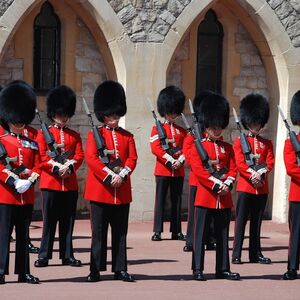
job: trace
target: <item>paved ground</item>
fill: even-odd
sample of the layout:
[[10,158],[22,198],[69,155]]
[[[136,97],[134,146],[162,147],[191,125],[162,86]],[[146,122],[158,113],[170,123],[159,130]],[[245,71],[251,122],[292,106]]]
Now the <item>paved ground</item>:
[[[79,268],[61,266],[57,251],[58,245],[56,241],[54,256],[47,268],[34,268],[33,263],[37,256],[31,253],[31,272],[42,280],[40,285],[32,285],[16,282],[16,277],[13,273],[14,261],[14,241],[12,245],[12,251],[10,263],[10,275],[6,276],[7,284],[0,286],[0,300],[55,299],[70,299],[74,300],[103,299],[154,299],[158,300],[197,299],[259,299],[300,299],[300,274],[298,280],[288,282],[281,280],[282,275],[286,269],[288,234],[288,226],[284,224],[277,224],[265,221],[262,228],[263,234],[262,243],[264,250],[264,254],[272,259],[273,263],[269,265],[251,264],[247,263],[247,252],[243,251],[244,265],[232,265],[232,270],[241,273],[242,280],[238,282],[214,279],[215,253],[211,251],[206,252],[205,263],[205,274],[208,280],[204,282],[198,282],[191,280],[191,254],[182,252],[183,241],[171,241],[169,232],[163,235],[164,240],[160,242],[154,242],[150,240],[152,223],[131,223],[129,228],[128,247],[129,272],[135,275],[137,283],[114,282],[109,263],[108,271],[102,273],[102,281],[95,283],[85,283],[85,277],[89,272],[90,225],[88,220],[81,220],[76,222],[74,238],[75,256],[83,261],[83,266]],[[41,222],[33,222],[31,229],[32,240],[35,245],[39,244],[41,233]],[[232,236],[233,224],[231,224],[231,237],[230,246],[232,246]],[[247,238],[245,246],[249,246]]]

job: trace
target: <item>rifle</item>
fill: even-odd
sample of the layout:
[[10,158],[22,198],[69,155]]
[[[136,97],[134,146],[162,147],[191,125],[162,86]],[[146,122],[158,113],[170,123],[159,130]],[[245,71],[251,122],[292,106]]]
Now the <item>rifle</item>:
[[176,141],[168,139],[164,128],[160,121],[157,117],[150,99],[148,99],[148,101],[153,117],[155,121],[155,125],[157,129],[158,135],[161,145],[162,149],[172,156],[179,151],[180,151],[180,148],[178,147],[171,147],[170,148],[169,143],[173,143]]
[[109,155],[114,154],[114,150],[109,150],[107,149],[104,141],[103,138],[98,130],[98,129],[94,124],[93,119],[86,102],[84,98],[83,99],[83,106],[87,115],[89,118],[90,125],[92,129],[94,139],[96,144],[98,156],[102,163],[106,166],[111,170],[114,171],[114,168],[119,167],[121,163],[121,159],[119,158],[112,162],[110,162]]
[[53,136],[49,130],[47,124],[43,122],[40,116],[38,109],[36,107],[36,114],[41,125],[42,132],[46,143],[48,147],[48,151],[46,151],[46,152],[50,158],[59,163],[64,164],[66,159],[72,154],[72,151],[70,150],[60,154],[57,148],[61,148],[65,146],[62,144],[57,144],[55,141]]
[[297,164],[298,165],[300,165],[300,143],[298,140],[296,133],[290,129],[290,125],[289,125],[287,120],[284,115],[284,114],[279,105],[278,104],[278,109],[281,116],[288,131],[289,136],[295,153],[296,154]]
[[12,157],[14,158],[8,157],[8,154],[4,145],[0,142],[0,161],[5,167],[7,169],[15,174],[19,176],[25,169],[25,166],[22,164],[14,168],[12,167],[11,162],[13,162],[17,161],[17,157]]
[[[218,164],[220,162],[217,160],[211,160],[209,157],[207,152],[203,146],[202,141],[203,140],[198,139],[195,134],[194,137],[194,141],[196,148],[198,154],[205,169],[213,176],[219,179],[222,179],[223,175],[228,171],[225,167],[220,170],[216,170],[213,166],[214,164]],[[182,113],[181,115],[184,123],[188,131],[191,132],[192,130],[184,114]]]
[[264,162],[260,163],[262,164],[257,164],[255,163],[255,159],[257,159],[260,157],[259,154],[253,154],[252,151],[251,147],[248,140],[247,139],[246,135],[242,131],[241,125],[240,125],[238,117],[235,109],[233,107],[233,113],[237,127],[240,133],[240,141],[242,149],[242,151],[244,155],[246,164],[253,169],[253,170],[258,171],[258,170],[266,167],[266,163]]
[[197,116],[194,110],[191,100],[189,98],[189,106],[193,121],[193,133],[196,138],[197,139],[201,141],[203,139],[202,130],[202,126],[199,121]]

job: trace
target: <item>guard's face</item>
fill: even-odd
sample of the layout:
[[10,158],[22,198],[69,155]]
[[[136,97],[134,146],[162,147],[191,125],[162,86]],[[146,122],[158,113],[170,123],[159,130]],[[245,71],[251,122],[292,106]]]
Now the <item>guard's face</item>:
[[176,122],[177,118],[178,120],[179,115],[174,113],[170,114],[165,114],[165,118],[168,122],[172,123]]
[[11,132],[13,132],[17,134],[21,134],[23,129],[24,129],[25,125],[26,124],[20,123],[14,123],[8,122],[8,126],[9,126]]
[[223,129],[220,127],[210,127],[206,129],[206,131],[208,135],[208,137],[214,140],[215,140],[221,137]]
[[69,117],[66,115],[61,115],[55,114],[55,117],[53,118],[54,122],[60,126],[61,127],[65,126],[69,120]]
[[256,135],[260,133],[262,129],[262,128],[260,124],[252,124],[248,127],[250,131],[253,135]]
[[113,128],[117,128],[119,123],[120,118],[121,117],[115,114],[113,115],[105,116],[104,119],[104,123],[110,127]]

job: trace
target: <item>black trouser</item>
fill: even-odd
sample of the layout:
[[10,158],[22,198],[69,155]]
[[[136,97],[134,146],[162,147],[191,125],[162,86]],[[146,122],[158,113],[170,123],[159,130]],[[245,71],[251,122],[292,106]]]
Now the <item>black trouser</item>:
[[229,229],[231,214],[231,208],[221,209],[213,209],[197,206],[195,208],[195,223],[194,242],[193,247],[192,268],[194,271],[197,270],[204,271],[204,256],[205,252],[204,248],[205,240],[205,234],[207,223],[207,217],[212,217],[216,235],[216,245],[217,243],[216,252],[216,273],[219,273],[223,271],[230,271],[229,256],[228,243],[229,233]]
[[249,260],[254,259],[261,255],[262,255],[261,250],[260,236],[262,220],[267,200],[268,195],[266,194],[258,195],[241,192],[239,192],[236,211],[235,235],[233,249],[232,258],[240,258],[241,256],[243,242],[244,240],[245,228],[249,215],[250,217],[250,223],[249,246]]
[[91,214],[92,238],[90,264],[90,271],[92,272],[105,271],[107,263],[107,241],[108,227],[110,224],[112,239],[111,237],[112,247],[112,272],[123,271],[127,271],[127,234],[128,230],[129,204],[118,205],[110,204],[106,204],[92,201],[90,202]]
[[289,218],[290,236],[289,241],[288,262],[288,270],[293,270],[291,269],[297,270],[299,269],[299,265],[300,245],[300,202],[290,202],[289,207]]
[[29,231],[29,226],[33,209],[33,205],[18,205],[0,204],[0,275],[8,274],[9,268],[9,259],[10,239],[14,225],[15,226],[16,240],[15,272],[15,274],[30,274],[29,261],[29,251],[27,246],[27,242]]
[[163,232],[163,222],[164,212],[167,195],[168,190],[170,187],[171,209],[171,213],[170,232],[176,234],[181,232],[181,198],[182,194],[183,184],[184,177],[174,177],[160,176],[156,176],[156,194],[154,214],[154,221],[153,232]]
[[189,187],[188,206],[188,215],[187,226],[186,243],[187,245],[191,245],[193,244],[194,230],[194,203],[196,195],[197,190],[197,186],[190,185]]
[[57,222],[59,222],[59,245],[60,259],[73,258],[73,247],[72,238],[75,218],[76,216],[76,207],[78,195],[78,191],[66,191],[68,192],[49,190],[42,190],[43,218],[43,230],[41,244],[39,254],[39,258],[52,259],[53,246]]

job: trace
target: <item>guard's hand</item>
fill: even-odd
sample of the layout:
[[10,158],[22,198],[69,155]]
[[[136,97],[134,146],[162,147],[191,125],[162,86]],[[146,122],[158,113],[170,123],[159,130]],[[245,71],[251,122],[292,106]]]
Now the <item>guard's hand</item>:
[[180,168],[181,167],[181,163],[177,160],[172,164],[172,169],[176,170]]
[[259,184],[262,180],[261,175],[257,172],[253,172],[253,173],[250,178],[250,180],[253,185],[255,184]]
[[217,191],[218,195],[222,196],[228,194],[226,193],[230,192],[230,190],[228,186],[224,184],[223,183],[220,187],[219,191],[218,192]]
[[66,165],[62,165],[59,169],[58,174],[61,178],[65,178],[69,177],[71,173],[69,168],[70,167]]
[[111,186],[115,188],[116,188],[120,187],[123,182],[123,181],[122,177],[118,174],[116,174],[113,178],[111,182]]
[[32,183],[29,180],[25,179],[17,179],[14,184],[17,191],[17,192],[21,194],[26,192],[31,186]]

